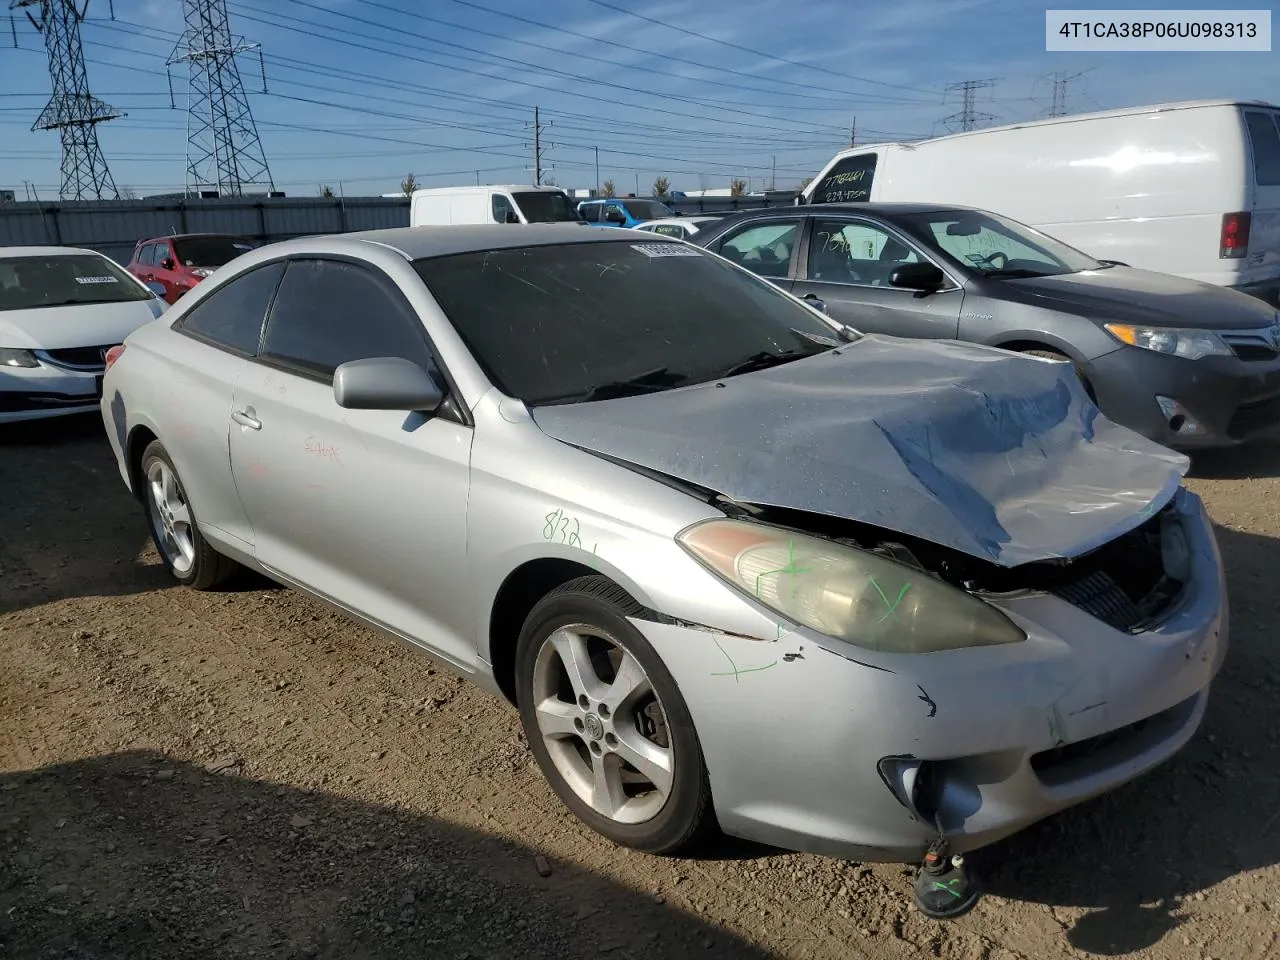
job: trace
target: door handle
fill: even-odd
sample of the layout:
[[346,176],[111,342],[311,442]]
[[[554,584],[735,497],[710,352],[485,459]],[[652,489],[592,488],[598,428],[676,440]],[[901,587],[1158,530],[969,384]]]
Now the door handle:
[[233,421],[245,427],[256,430],[260,430],[262,426],[262,422],[253,415],[254,411],[251,407],[243,411],[233,411],[232,416]]

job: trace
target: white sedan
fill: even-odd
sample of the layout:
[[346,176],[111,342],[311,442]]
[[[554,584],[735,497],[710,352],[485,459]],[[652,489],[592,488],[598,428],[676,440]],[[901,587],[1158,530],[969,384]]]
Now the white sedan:
[[108,258],[92,250],[63,247],[0,247],[0,423],[87,412],[97,409],[107,350],[144,324],[158,317],[166,306],[153,291]]
[[722,216],[690,216],[666,218],[652,220],[636,225],[633,229],[659,234],[689,241],[696,233],[721,220]]

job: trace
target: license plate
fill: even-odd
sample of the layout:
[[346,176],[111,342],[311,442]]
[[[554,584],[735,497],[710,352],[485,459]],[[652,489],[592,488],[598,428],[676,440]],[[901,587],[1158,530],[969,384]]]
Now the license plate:
[[103,385],[104,377],[100,375],[95,377],[95,399],[101,399],[103,394]]

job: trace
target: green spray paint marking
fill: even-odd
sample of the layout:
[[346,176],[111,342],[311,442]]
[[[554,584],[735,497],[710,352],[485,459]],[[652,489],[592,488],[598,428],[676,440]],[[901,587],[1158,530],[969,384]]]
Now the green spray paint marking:
[[890,602],[888,598],[874,577],[870,577],[870,581],[873,586],[888,609],[887,613],[881,617],[877,623],[882,623],[891,617],[895,620],[899,620],[896,610],[906,593],[910,588],[910,584],[904,585],[893,602]]
[[963,897],[961,894],[952,889],[953,885],[958,883],[961,878],[955,878],[945,883],[934,881],[933,886],[935,889],[942,890],[949,893],[958,899]]
[[730,664],[731,670],[724,672],[713,672],[711,676],[733,676],[736,683],[741,675],[752,672],[758,672],[771,668],[777,664],[777,660],[762,666],[743,668],[739,667],[730,655],[723,647],[717,639],[713,637],[713,641],[722,654],[724,655]]
[[758,575],[756,579],[756,587],[755,591],[758,599],[761,594],[761,580],[769,575],[786,573],[791,574],[810,572],[809,568],[798,568],[795,566],[794,551],[794,539],[789,544],[789,561],[786,567],[764,572]]

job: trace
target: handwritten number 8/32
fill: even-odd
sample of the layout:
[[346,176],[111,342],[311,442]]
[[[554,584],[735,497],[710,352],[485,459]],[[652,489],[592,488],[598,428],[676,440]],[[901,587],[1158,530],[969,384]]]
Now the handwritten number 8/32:
[[565,516],[562,510],[558,509],[549,513],[545,517],[545,522],[542,536],[549,541],[556,541],[557,534],[560,542],[576,547],[581,547],[580,535],[580,525],[577,518]]

